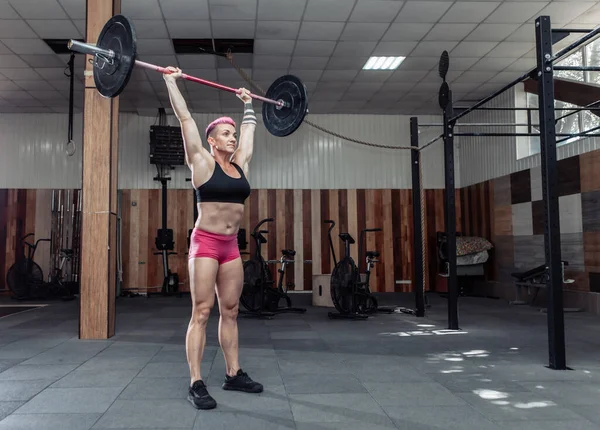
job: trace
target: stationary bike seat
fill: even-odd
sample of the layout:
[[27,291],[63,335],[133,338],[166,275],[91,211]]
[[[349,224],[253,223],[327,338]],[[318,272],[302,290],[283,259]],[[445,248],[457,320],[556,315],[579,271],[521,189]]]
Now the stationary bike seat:
[[380,256],[380,253],[376,251],[367,251],[366,254],[368,258],[376,258]]
[[283,249],[282,252],[283,255],[292,257],[295,256],[296,252],[295,250],[291,249]]

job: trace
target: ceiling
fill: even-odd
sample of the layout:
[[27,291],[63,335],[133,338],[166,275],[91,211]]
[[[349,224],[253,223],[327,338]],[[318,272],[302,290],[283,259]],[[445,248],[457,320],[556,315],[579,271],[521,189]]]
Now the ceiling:
[[[437,73],[438,58],[444,49],[450,51],[450,70],[448,78],[455,99],[463,105],[482,98],[535,66],[535,39],[533,22],[538,15],[550,15],[554,27],[593,28],[600,20],[600,1],[571,1],[327,0],[122,0],[122,13],[132,20],[138,36],[138,59],[163,66],[177,65],[187,73],[234,87],[248,86],[226,59],[208,55],[176,55],[171,42],[172,38],[255,38],[254,54],[237,54],[236,61],[264,90],[280,75],[291,73],[301,78],[309,90],[310,113],[366,113],[405,114],[438,113],[437,96],[441,81]],[[68,112],[69,80],[64,74],[69,55],[56,55],[42,39],[85,38],[86,0],[0,0],[0,112]],[[129,85],[121,96],[121,110],[153,115],[159,107],[170,108],[162,74],[136,69]],[[186,81],[180,87],[193,112],[238,112],[240,107],[235,95]],[[396,71],[361,71],[362,66],[371,55],[399,55],[408,57]],[[79,112],[83,104],[83,56],[76,56],[75,111]],[[556,49],[581,35],[575,35],[555,45]]]

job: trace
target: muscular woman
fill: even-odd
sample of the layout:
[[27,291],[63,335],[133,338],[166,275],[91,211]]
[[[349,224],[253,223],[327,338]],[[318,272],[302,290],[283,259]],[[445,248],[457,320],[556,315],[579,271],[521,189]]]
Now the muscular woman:
[[237,241],[237,234],[243,216],[244,204],[251,190],[247,177],[252,154],[256,120],[252,105],[252,99],[244,88],[238,96],[244,103],[244,113],[238,142],[235,122],[229,117],[218,118],[206,127],[204,137],[210,147],[210,152],[202,147],[202,138],[196,125],[177,86],[177,80],[181,75],[181,69],[169,67],[170,74],[164,75],[172,106],[181,126],[184,142],[186,162],[191,171],[192,183],[196,193],[198,208],[198,217],[191,236],[188,265],[192,303],[192,313],[186,336],[186,350],[191,379],[187,399],[198,409],[211,409],[216,407],[216,402],[210,395],[202,378],[200,367],[205,345],[207,321],[213,305],[216,290],[220,314],[218,335],[226,364],[226,373],[222,389],[258,393],[263,391],[263,386],[253,380],[240,367],[238,355],[238,329],[237,325],[238,305],[243,285],[243,268]]

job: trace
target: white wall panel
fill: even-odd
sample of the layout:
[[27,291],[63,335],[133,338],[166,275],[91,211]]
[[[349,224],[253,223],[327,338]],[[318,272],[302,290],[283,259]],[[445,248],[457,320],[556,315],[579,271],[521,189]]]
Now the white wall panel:
[[74,121],[74,139],[77,145],[77,149],[74,155],[70,157],[65,154],[68,132],[68,116],[61,114],[1,114],[0,119],[0,188],[81,188],[82,153],[81,148],[82,132],[81,115],[76,115]]
[[[467,186],[523,170],[530,169],[541,165],[541,159],[539,154],[528,157],[517,159],[516,144],[516,137],[464,137],[459,140],[460,154],[463,168],[460,170],[461,186]],[[459,122],[484,123],[517,123],[514,111],[477,111],[467,115]],[[596,137],[582,139],[557,147],[557,155],[559,160],[595,150],[600,148],[600,139]],[[515,107],[515,93],[518,89],[513,88],[485,105],[491,107]],[[488,132],[515,132],[515,127],[462,127],[459,131]]]
[[[251,184],[255,188],[315,189],[358,188],[411,188],[410,151],[375,148],[357,144],[331,136],[304,124],[293,134],[285,138],[277,138],[269,134],[259,121],[255,142],[255,152],[251,167]],[[0,188],[81,188],[81,115],[75,115],[75,135],[78,146],[75,156],[69,158],[64,152],[67,130],[67,116],[60,114],[0,115]],[[156,123],[156,118],[124,113],[120,115],[119,148],[119,188],[159,188],[160,184],[153,180],[157,168],[149,163],[149,127]],[[309,115],[310,120],[330,130],[359,139],[387,145],[410,146],[409,116],[376,115]],[[423,183],[426,188],[443,188],[443,147],[439,142],[423,152]],[[186,166],[178,166],[171,174],[170,188],[189,188],[191,183],[184,181],[190,174]],[[204,128],[217,115],[197,114],[195,118],[200,128]],[[439,132],[437,128],[421,131],[421,145]],[[440,122],[440,118],[423,116],[418,119],[423,122]],[[169,125],[178,125],[175,117],[168,117]],[[231,115],[236,121],[240,122],[240,115]]]

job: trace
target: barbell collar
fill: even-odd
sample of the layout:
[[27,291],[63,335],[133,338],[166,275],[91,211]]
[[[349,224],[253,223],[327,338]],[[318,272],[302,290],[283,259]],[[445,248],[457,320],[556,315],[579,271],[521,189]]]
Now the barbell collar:
[[68,43],[69,50],[85,54],[94,55],[101,55],[109,59],[114,59],[116,56],[115,51],[103,49],[91,44],[80,42],[76,40],[71,39]]

